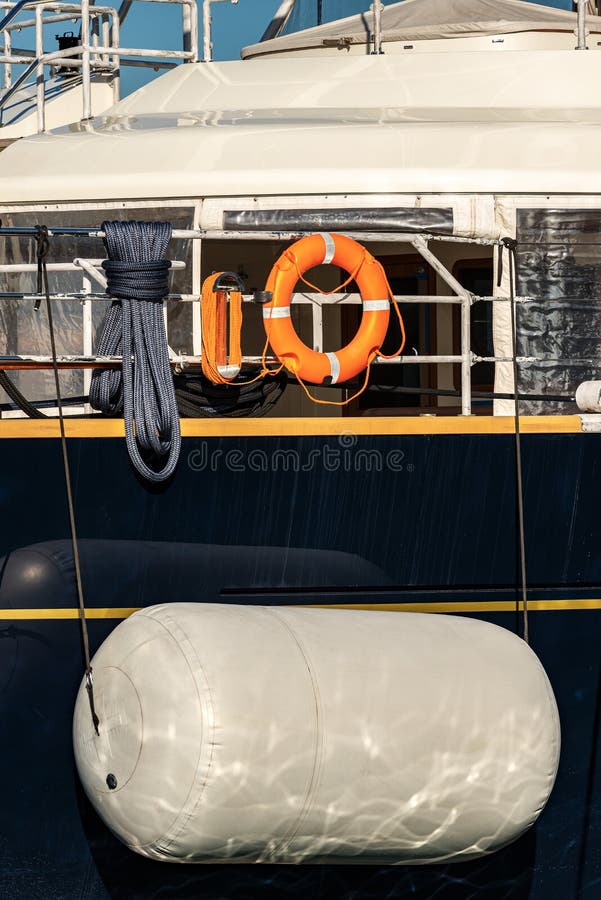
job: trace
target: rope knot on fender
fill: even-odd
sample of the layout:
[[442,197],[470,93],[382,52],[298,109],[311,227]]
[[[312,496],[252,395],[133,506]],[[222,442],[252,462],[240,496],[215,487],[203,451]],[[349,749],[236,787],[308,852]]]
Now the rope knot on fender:
[[108,259],[102,264],[107,276],[107,294],[115,299],[106,317],[96,352],[101,356],[122,355],[122,371],[94,370],[90,391],[90,400],[92,407],[109,414],[123,412],[128,452],[135,468],[148,481],[158,483],[166,480],[174,473],[181,447],[181,433],[161,300],[168,294],[168,275],[171,264],[165,257],[172,231],[171,224],[159,222],[115,221],[103,223]]

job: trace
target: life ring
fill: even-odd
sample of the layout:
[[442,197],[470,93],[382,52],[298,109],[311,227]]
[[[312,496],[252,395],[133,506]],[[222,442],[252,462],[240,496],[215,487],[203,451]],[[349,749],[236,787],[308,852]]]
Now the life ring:
[[[317,234],[301,238],[282,254],[272,269],[265,290],[272,293],[272,300],[263,307],[264,326],[271,347],[285,367],[300,379],[315,384],[333,384],[351,379],[367,368],[376,355],[386,336],[390,314],[390,289],[382,266],[363,246],[351,238],[338,234]],[[356,282],[362,298],[363,314],[359,329],[350,343],[338,351],[326,353],[313,350],[302,342],[295,331],[290,314],[291,297],[298,280],[306,271],[321,264],[333,264],[345,269]]]

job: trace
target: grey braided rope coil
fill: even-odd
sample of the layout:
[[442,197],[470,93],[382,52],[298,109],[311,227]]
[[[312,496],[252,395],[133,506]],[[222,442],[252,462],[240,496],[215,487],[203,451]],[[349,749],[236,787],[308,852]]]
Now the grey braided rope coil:
[[[132,463],[141,476],[153,483],[163,482],[172,475],[177,465],[181,448],[181,431],[164,322],[162,300],[168,292],[168,271],[171,264],[165,258],[172,231],[170,223],[130,221],[115,221],[102,224],[109,259],[103,263],[107,276],[107,294],[116,298],[107,313],[97,348],[98,356],[122,355],[122,370],[93,370],[89,400],[93,408],[108,413],[123,412],[127,447]],[[150,468],[140,451],[161,461],[167,457],[161,469]]]

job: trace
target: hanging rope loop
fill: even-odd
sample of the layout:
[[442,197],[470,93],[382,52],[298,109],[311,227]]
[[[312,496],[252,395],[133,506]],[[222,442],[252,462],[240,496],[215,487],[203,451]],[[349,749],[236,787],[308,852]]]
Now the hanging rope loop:
[[[228,273],[219,272],[210,276],[204,281],[202,291],[202,370],[205,377],[215,385],[231,383],[240,373],[242,362],[241,337],[242,323],[242,295],[239,284],[235,285],[237,289],[230,287],[225,277]],[[229,313],[229,342],[228,339],[228,311]]]
[[128,452],[134,466],[141,476],[152,483],[164,482],[174,473],[181,449],[181,432],[161,300],[167,295],[170,261],[165,258],[172,231],[171,224],[163,222],[113,221],[102,224],[109,259],[103,265],[108,279],[107,294],[116,298],[107,314],[97,349],[98,355],[122,355],[122,371],[94,370],[90,390],[90,401],[93,408],[112,414],[123,411]]

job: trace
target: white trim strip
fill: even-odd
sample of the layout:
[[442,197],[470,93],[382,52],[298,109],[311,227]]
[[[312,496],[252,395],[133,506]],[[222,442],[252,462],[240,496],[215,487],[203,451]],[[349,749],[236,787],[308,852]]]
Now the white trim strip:
[[387,298],[383,300],[369,300],[363,301],[363,311],[368,312],[390,310],[390,302]]
[[325,253],[323,261],[323,264],[330,264],[334,257],[336,250],[335,243],[333,238],[331,234],[327,233],[322,233],[321,235],[324,241],[325,247]]
[[267,308],[263,307],[263,319],[269,319],[290,318],[290,307],[285,307]]
[[331,377],[331,383],[333,384],[337,383],[338,379],[340,376],[340,364],[338,359],[337,354],[330,352],[324,354],[328,359],[330,363]]

